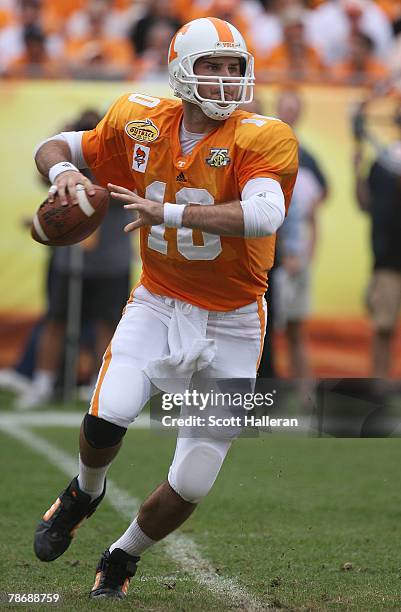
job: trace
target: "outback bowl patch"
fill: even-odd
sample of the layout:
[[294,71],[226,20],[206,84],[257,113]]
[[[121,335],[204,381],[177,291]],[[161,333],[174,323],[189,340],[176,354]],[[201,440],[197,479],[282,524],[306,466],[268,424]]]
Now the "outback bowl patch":
[[159,134],[159,130],[155,124],[149,119],[143,120],[134,120],[127,123],[125,127],[125,131],[129,137],[137,141],[142,142],[153,142],[158,138]]

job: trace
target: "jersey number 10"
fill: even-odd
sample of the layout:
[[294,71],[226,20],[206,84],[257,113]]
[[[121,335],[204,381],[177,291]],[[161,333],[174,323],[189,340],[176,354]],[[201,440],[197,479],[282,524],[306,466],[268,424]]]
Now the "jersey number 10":
[[[189,260],[213,260],[221,254],[222,250],[220,236],[202,232],[203,240],[203,246],[195,245],[193,241],[193,230],[190,228],[182,227],[177,230],[177,250],[183,257]],[[214,198],[207,190],[199,188],[191,188],[183,187],[176,194],[176,204],[183,204],[194,203],[202,205],[214,205]],[[165,229],[165,224],[152,226],[148,239],[148,247],[162,254],[167,255],[168,243],[164,237]],[[146,189],[144,198],[163,203],[166,189],[166,183],[159,181],[153,181]]]
[[[193,239],[193,230],[185,227],[177,229],[177,250],[183,257],[189,260],[214,260],[222,251],[221,241],[219,236],[203,232],[203,245],[199,246],[194,244]],[[202,205],[214,205],[214,200],[211,194],[205,189],[189,188],[184,187],[176,193],[176,204],[196,203]],[[164,237],[165,229],[165,225],[161,224],[156,226],[152,226],[151,231],[148,237],[148,247],[164,255],[167,255],[168,243]],[[163,203],[166,189],[166,183],[159,181],[155,181],[146,188],[145,198],[162,203]],[[132,102],[150,108],[156,107],[160,102],[159,98],[137,93],[132,93],[128,99]]]

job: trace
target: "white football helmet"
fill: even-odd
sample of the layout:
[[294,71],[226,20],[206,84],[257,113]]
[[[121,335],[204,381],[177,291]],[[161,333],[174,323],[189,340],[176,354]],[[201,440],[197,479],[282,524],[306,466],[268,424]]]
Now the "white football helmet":
[[[251,102],[253,98],[254,76],[253,57],[247,50],[246,44],[240,32],[231,24],[218,18],[209,17],[196,19],[183,26],[174,36],[170,45],[168,59],[169,82],[175,96],[193,103],[197,104],[208,117],[218,120],[225,120],[242,104]],[[219,56],[231,56],[240,58],[242,76],[237,77],[231,76],[203,76],[194,74],[194,64],[201,57]],[[215,85],[220,85],[220,99],[203,98],[199,93],[198,85]],[[238,86],[238,95],[235,101],[225,99],[224,86]]]

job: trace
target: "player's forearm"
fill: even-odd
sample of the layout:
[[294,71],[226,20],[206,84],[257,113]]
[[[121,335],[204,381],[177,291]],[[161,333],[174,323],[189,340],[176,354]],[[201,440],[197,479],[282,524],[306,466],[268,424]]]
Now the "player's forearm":
[[184,208],[181,225],[194,229],[198,229],[213,234],[250,238],[263,237],[275,234],[283,222],[285,214],[284,196],[279,185],[277,191],[263,191],[255,193],[244,199],[216,205],[189,205]]
[[58,163],[65,161],[71,161],[71,152],[67,143],[61,140],[53,140],[46,142],[40,147],[35,156],[35,162],[40,173],[47,178],[51,167]]
[[184,204],[162,203],[144,198],[124,187],[108,183],[111,196],[125,203],[125,208],[139,212],[138,218],[125,227],[125,231],[132,231],[146,225],[159,225],[163,223],[168,228],[176,228],[185,227],[202,231],[212,234],[250,238],[255,238],[273,235],[283,222],[285,215],[284,195],[279,185],[276,191],[269,190],[251,194],[245,199],[214,205]]
[[189,228],[196,229],[212,234],[234,236],[244,236],[244,220],[243,211],[239,201],[235,201],[217,205],[189,205],[185,207],[182,221],[182,225]]

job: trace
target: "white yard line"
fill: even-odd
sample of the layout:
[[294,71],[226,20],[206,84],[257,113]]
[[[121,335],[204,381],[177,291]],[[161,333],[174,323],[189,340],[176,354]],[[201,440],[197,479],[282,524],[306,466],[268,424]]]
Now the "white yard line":
[[[81,423],[85,413],[77,411],[67,411],[60,409],[61,410],[13,412],[3,412],[0,416],[0,423],[13,424],[18,423],[18,426],[35,427],[51,426],[62,427],[79,427]],[[131,426],[139,429],[149,428],[150,422],[149,414],[140,414]]]
[[165,546],[167,554],[186,571],[190,573],[198,582],[227,603],[229,602],[242,609],[252,611],[268,609],[268,605],[263,603],[241,586],[234,579],[217,575],[216,570],[207,559],[203,558],[195,542],[190,538],[182,534],[174,534],[165,540]]
[[[193,540],[187,536],[181,534],[173,533],[162,542],[167,555],[195,580],[225,602],[249,611],[266,609],[270,606],[259,601],[256,596],[250,593],[234,579],[219,576],[211,563],[201,555],[197,546]],[[35,413],[20,415],[4,414],[0,417],[0,430],[20,442],[46,459],[69,477],[76,475],[77,471],[77,460],[67,453],[36,434],[22,427],[23,422],[27,426],[28,416],[33,417]],[[135,498],[108,479],[108,489],[107,500],[117,512],[130,522],[136,513],[139,506],[139,500]],[[50,413],[42,412],[42,425],[50,425],[48,416]],[[36,425],[40,424],[39,413],[36,413]],[[83,415],[79,415],[78,425],[81,421]],[[26,417],[24,422],[22,416]]]

